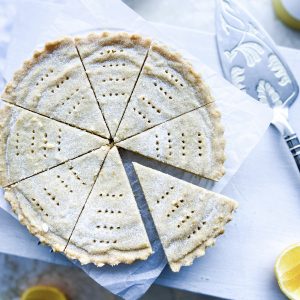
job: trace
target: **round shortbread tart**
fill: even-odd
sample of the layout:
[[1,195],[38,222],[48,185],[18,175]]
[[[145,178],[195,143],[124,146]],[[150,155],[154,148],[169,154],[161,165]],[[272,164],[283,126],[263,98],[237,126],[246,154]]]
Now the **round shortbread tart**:
[[[26,225],[29,231],[54,250],[64,252],[67,257],[79,260],[82,264],[93,263],[98,266],[108,264],[131,263],[138,259],[145,260],[151,255],[152,249],[118,150],[122,148],[211,180],[218,180],[224,175],[224,139],[220,116],[208,89],[192,66],[177,53],[165,46],[136,34],[104,32],[76,38],[67,37],[46,44],[42,50],[34,53],[32,58],[25,62],[5,88],[0,107],[0,185],[5,189],[5,196],[22,224]],[[232,219],[232,213],[237,205],[233,200],[157,171],[135,163],[134,167],[138,177],[164,250],[172,270],[178,271],[182,265],[190,265],[196,257],[203,255],[206,247],[212,245],[219,234],[223,233],[225,224]]]

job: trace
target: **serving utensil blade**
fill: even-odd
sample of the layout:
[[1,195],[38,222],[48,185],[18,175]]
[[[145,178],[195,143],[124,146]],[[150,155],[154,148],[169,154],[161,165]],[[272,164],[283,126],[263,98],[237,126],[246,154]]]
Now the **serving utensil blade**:
[[257,21],[234,0],[216,0],[216,38],[219,58],[223,73],[225,78],[238,88],[251,96],[255,99],[270,106],[273,110],[273,118],[272,123],[279,131],[285,139],[300,172],[300,143],[298,138],[288,121],[288,112],[289,108],[296,99],[299,93],[299,88],[296,80],[292,72],[283,58],[277,49],[275,44],[271,38]]

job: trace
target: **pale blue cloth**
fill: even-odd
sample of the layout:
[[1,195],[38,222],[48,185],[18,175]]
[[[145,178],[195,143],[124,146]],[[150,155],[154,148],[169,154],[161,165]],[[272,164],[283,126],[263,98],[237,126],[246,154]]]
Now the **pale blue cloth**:
[[11,33],[14,21],[15,9],[16,11],[15,6],[13,1],[5,0],[1,0],[0,3],[0,89],[1,91],[5,83],[5,81],[3,75],[2,76],[3,72],[5,61],[7,50],[11,35]]

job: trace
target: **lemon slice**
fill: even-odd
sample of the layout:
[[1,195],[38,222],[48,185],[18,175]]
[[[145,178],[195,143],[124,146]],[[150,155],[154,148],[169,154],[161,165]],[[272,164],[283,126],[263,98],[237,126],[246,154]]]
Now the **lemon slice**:
[[300,300],[300,243],[289,246],[284,250],[276,260],[275,269],[275,273],[281,290],[289,299],[294,300]]
[[21,300],[68,300],[65,296],[61,291],[56,288],[48,286],[35,286],[26,290],[23,294]]

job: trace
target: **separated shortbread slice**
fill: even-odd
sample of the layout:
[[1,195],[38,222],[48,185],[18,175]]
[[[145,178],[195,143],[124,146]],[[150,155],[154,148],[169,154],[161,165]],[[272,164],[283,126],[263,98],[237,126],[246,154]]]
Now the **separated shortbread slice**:
[[182,266],[187,266],[192,264],[194,259],[205,254],[206,247],[213,245],[217,236],[223,233],[225,224],[231,220],[233,211],[238,207],[236,202],[224,196],[212,192],[160,172],[134,163],[134,167],[137,174],[152,216],[171,269],[175,272],[179,271]]

